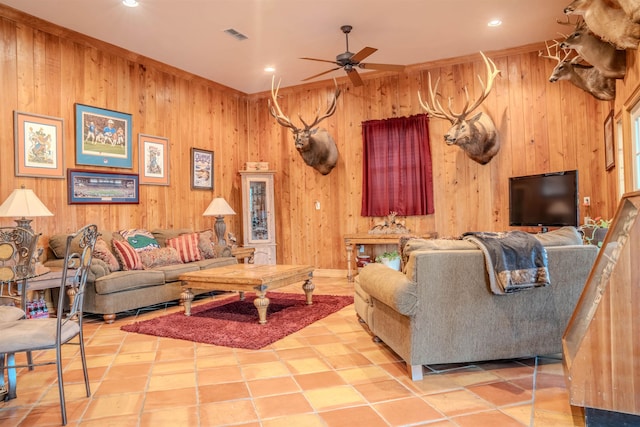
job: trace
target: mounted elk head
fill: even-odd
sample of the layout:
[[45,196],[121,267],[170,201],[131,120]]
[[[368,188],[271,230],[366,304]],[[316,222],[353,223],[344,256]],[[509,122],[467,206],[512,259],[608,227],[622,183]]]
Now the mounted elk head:
[[[553,83],[559,80],[567,80],[576,86],[591,94],[591,95],[600,100],[613,100],[615,97],[615,92],[616,86],[614,78],[606,77],[596,68],[591,66],[582,65],[578,62],[582,59],[579,55],[569,59],[570,52],[567,52],[563,58],[560,58],[558,46],[558,42],[550,47],[547,43],[547,56],[540,52],[539,56],[549,59],[557,60],[557,64],[548,80]],[[555,47],[555,53],[551,54],[551,47]]]
[[[610,43],[604,41],[597,36],[590,30],[581,18],[576,22],[574,31],[560,44],[560,49],[573,49],[587,62],[600,70],[605,77],[610,77],[620,79],[624,78],[626,71],[626,54],[624,50],[620,50]],[[564,25],[572,25],[567,18],[566,22],[557,21]]]
[[581,15],[590,30],[605,41],[610,42],[620,49],[637,49],[640,42],[640,24],[635,23],[620,6],[618,3],[611,0],[573,0],[564,10],[565,15]]
[[457,145],[473,160],[483,165],[489,162],[498,152],[500,147],[497,130],[492,120],[487,114],[480,112],[467,119],[467,116],[478,107],[490,93],[495,78],[500,72],[496,67],[493,61],[480,52],[486,65],[488,79],[486,87],[480,75],[478,76],[482,89],[482,95],[469,107],[469,95],[466,85],[464,89],[466,101],[461,113],[452,113],[452,97],[449,98],[447,112],[436,98],[439,77],[433,87],[431,83],[431,73],[428,74],[429,92],[429,103],[424,103],[419,90],[418,95],[420,104],[429,116],[449,120],[452,126],[444,136],[445,142],[449,145]]
[[319,108],[314,120],[308,125],[299,114],[298,116],[305,128],[297,128],[286,115],[282,111],[278,103],[277,99],[279,87],[274,88],[274,79],[272,79],[271,99],[269,101],[269,110],[271,114],[281,126],[288,128],[292,131],[295,142],[295,146],[298,151],[307,165],[312,167],[323,175],[328,175],[337,163],[338,157],[338,151],[335,142],[327,130],[316,127],[320,122],[329,117],[335,113],[337,100],[341,92],[334,79],[335,87],[335,91],[333,99],[323,114],[321,116]]

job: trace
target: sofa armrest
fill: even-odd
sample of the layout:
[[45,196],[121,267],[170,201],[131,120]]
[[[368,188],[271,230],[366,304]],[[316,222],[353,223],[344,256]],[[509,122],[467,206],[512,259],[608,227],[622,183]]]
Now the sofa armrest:
[[362,268],[359,274],[359,280],[361,288],[373,298],[391,307],[401,314],[408,316],[414,315],[417,309],[417,284],[407,278],[405,274],[378,263],[372,263]]

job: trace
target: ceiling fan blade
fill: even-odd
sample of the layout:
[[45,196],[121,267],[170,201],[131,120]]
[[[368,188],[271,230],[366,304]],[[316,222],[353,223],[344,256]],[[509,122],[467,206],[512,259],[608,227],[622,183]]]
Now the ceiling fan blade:
[[400,72],[404,71],[405,67],[404,65],[383,64],[373,63],[361,63],[357,66],[364,69],[378,70],[383,71],[395,71]]
[[337,67],[320,73],[306,78],[301,81],[307,81],[316,78],[334,71],[338,70],[343,67]]
[[353,63],[358,63],[378,50],[378,49],[370,47],[365,47],[351,57],[350,60]]
[[352,83],[355,87],[361,86],[364,84],[359,74],[355,69],[350,69],[352,70],[346,71],[347,75]]
[[333,64],[340,65],[335,61],[321,59],[305,57],[300,58],[299,59],[317,61],[321,62],[325,62]]

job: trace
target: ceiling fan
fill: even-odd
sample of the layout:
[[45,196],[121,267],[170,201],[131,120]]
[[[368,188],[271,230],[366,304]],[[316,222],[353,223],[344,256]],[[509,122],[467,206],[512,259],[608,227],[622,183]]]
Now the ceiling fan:
[[346,42],[346,51],[336,56],[336,61],[304,57],[299,59],[301,59],[332,63],[339,66],[304,79],[302,81],[310,80],[337,70],[343,67],[354,86],[362,86],[363,82],[355,67],[364,69],[368,69],[386,71],[394,71],[401,72],[406,68],[402,65],[370,63],[360,62],[378,50],[375,48],[369,47],[365,47],[355,54],[349,51],[349,43],[348,36],[353,27],[349,25],[344,25],[339,28],[345,34]]

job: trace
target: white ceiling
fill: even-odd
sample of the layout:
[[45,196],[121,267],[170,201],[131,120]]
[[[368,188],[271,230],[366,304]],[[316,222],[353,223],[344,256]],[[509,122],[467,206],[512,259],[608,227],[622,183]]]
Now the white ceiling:
[[[525,45],[558,37],[558,32],[568,32],[567,27],[557,24],[556,20],[564,17],[562,11],[571,0],[234,0],[140,0],[137,8],[124,7],[120,0],[0,0],[4,4],[48,21],[124,48],[249,94],[270,90],[271,74],[264,71],[265,66],[274,66],[283,87],[302,84],[302,79],[332,68],[332,64],[298,59],[304,56],[329,60],[346,50],[345,38],[339,27],[346,24],[354,26],[349,38],[349,51],[356,53],[366,45],[379,50],[362,62],[409,65],[470,54],[483,50],[490,51]],[[230,27],[248,36],[247,40],[239,41],[222,32]],[[487,27],[487,21],[500,18],[504,24],[496,28]],[[342,69],[323,76],[317,80],[346,75]]]

